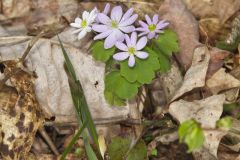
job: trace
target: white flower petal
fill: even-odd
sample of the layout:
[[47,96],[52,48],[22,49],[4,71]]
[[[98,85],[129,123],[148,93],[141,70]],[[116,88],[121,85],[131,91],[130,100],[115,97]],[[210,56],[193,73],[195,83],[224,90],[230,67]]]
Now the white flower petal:
[[81,24],[82,20],[82,19],[78,17],[76,18],[75,19],[75,23]]
[[119,27],[119,29],[126,33],[130,33],[134,31],[135,29],[136,28],[132,25],[130,26]]
[[122,22],[129,18],[133,13],[134,9],[132,8],[128,9],[128,10],[123,16],[120,22]]
[[159,17],[156,13],[153,17],[153,24],[157,25],[158,19]]
[[109,26],[106,25],[94,24],[92,27],[93,30],[97,32],[107,32],[105,31],[109,30]]
[[147,42],[147,37],[142,37],[142,39],[141,37],[137,43],[136,48],[138,50],[144,49],[143,48],[146,46]]
[[77,28],[81,28],[81,27],[79,23],[70,23],[70,26],[73,27]]
[[128,47],[131,47],[131,41],[130,37],[126,34],[125,35],[125,40]]
[[107,23],[108,25],[111,20],[109,17],[102,13],[99,13],[98,16],[98,20],[102,23],[107,25]]
[[105,40],[104,44],[104,48],[107,49],[111,48],[115,45],[117,41],[116,37],[116,33],[113,31]]
[[83,20],[89,19],[88,18],[89,16],[89,12],[85,11],[84,11],[82,15]]
[[76,30],[75,30],[71,33],[74,34],[75,34],[81,31],[83,29],[81,28]]
[[124,39],[124,34],[119,30],[114,30],[116,39],[116,41],[121,41],[121,43]]
[[132,46],[134,46],[135,48],[137,41],[137,33],[135,32],[134,31],[131,35],[131,42]]
[[78,36],[78,40],[79,40],[86,36],[87,32],[84,28],[79,34]]
[[120,52],[115,54],[114,53],[113,58],[118,61],[122,61],[128,58],[129,57],[129,53],[127,52]]
[[103,39],[110,35],[112,32],[112,30],[107,30],[109,31],[103,32],[99,34],[94,37],[94,40]]
[[88,26],[84,29],[88,32],[91,32],[92,28]]
[[131,54],[128,61],[128,65],[129,67],[133,67],[135,64],[135,58],[133,54]]
[[145,15],[145,18],[148,24],[151,25],[152,23],[152,22],[149,16],[147,15]]
[[138,35],[140,37],[145,35],[149,33],[149,31],[145,31],[141,33]]
[[109,13],[110,9],[110,4],[108,2],[105,6],[103,13],[106,15]]
[[119,27],[120,25],[121,27],[130,25],[134,23],[138,17],[138,16],[139,15],[135,14],[133,15],[129,18],[124,21],[122,21],[119,23]]
[[145,59],[149,56],[147,52],[139,51],[138,50],[135,54],[138,58],[143,59]]
[[114,20],[118,22],[120,22],[120,21],[122,17],[122,13],[123,15],[121,6],[116,6],[112,9],[111,14],[111,19]]
[[115,46],[120,50],[125,51],[129,50],[128,49],[128,48],[124,43],[120,42],[116,42]]
[[151,32],[148,34],[148,38],[151,39],[155,37],[156,33],[155,32]]
[[88,24],[90,24],[94,22],[97,16],[98,11],[97,8],[94,8],[90,13],[90,14],[87,20]]

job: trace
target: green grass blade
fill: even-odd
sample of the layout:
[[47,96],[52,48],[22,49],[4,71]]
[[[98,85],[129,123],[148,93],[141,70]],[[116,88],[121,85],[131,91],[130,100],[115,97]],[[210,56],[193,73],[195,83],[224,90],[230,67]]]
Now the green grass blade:
[[67,54],[65,49],[64,48],[62,43],[58,35],[58,39],[63,53],[65,59],[65,63],[67,66],[67,68],[72,78],[76,81],[77,79],[73,66]]
[[71,150],[74,144],[75,144],[79,137],[82,133],[86,127],[87,123],[87,121],[85,121],[82,126],[74,136],[68,145],[65,149],[60,159],[61,160],[65,160],[65,159],[67,155]]
[[[65,60],[65,64],[66,72],[68,75],[69,80],[69,84],[73,101],[78,117],[77,117],[79,121],[80,124],[86,121],[88,121],[87,127],[90,134],[94,142],[99,150],[98,137],[94,123],[90,112],[89,109],[81,84],[79,80],[77,80],[76,74],[74,70],[73,66],[66,52],[60,39],[59,40],[60,44]],[[91,151],[88,152],[91,153]]]

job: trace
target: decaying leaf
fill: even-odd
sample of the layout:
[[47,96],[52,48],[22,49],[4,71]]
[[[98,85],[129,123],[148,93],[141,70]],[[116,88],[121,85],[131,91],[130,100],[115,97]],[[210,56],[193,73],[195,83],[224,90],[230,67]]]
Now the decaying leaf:
[[201,39],[203,39],[203,43],[209,43],[214,45],[216,41],[217,40],[221,40],[226,38],[227,34],[228,34],[230,29],[229,24],[221,24],[220,20],[218,18],[214,18],[210,17],[211,18],[204,18],[200,20],[199,19],[199,24]]
[[[174,117],[181,123],[187,120],[194,119],[200,123],[203,129],[206,128],[204,131],[205,138],[204,147],[201,151],[197,151],[195,155],[199,155],[203,156],[203,154],[207,154],[209,158],[210,155],[217,157],[217,151],[219,143],[221,139],[226,133],[225,131],[213,130],[207,130],[210,129],[214,129],[217,121],[220,117],[223,111],[223,104],[225,100],[225,95],[221,94],[222,95],[215,95],[202,100],[197,100],[192,102],[188,102],[183,100],[176,101],[171,104],[170,105],[169,109],[169,113]],[[204,150],[208,151],[210,154],[209,156]]]
[[[31,51],[27,59],[26,64],[29,70],[36,72],[37,76],[35,88],[36,90],[36,95],[41,106],[51,115],[56,117],[55,122],[71,122],[76,121],[75,116],[75,111],[73,106],[67,77],[63,65],[64,58],[63,58],[61,49],[55,41],[45,39],[41,39],[36,44]],[[76,71],[78,77],[81,82],[86,98],[94,119],[104,118],[107,121],[112,121],[127,118],[129,111],[127,106],[119,108],[109,106],[105,100],[103,93],[104,89],[104,78],[105,66],[103,63],[97,62],[91,57],[93,56],[87,54],[86,50],[82,49],[77,49],[68,45],[64,45]],[[2,60],[13,59],[20,56],[26,44],[22,43],[16,44],[15,40],[15,46],[4,46],[0,47],[0,51]],[[0,45],[1,41],[5,41],[7,37],[0,37]],[[19,40],[19,36],[15,38]],[[21,38],[26,39],[26,36]]]
[[24,0],[20,1],[16,0],[1,0],[0,3],[1,3],[1,7],[2,15],[0,16],[0,20],[5,20],[11,18],[17,18],[25,16],[28,14],[31,8],[31,0]]
[[[166,72],[168,73],[162,74],[161,73],[161,78],[160,76],[163,85],[162,86],[168,102],[169,101],[173,98],[173,97],[176,92],[180,87],[183,82],[183,77],[179,68],[176,63],[173,63],[171,67],[170,71]],[[158,98],[159,100],[159,97]]]
[[208,48],[205,46],[201,46],[197,48],[196,48],[194,52],[194,55],[192,64],[188,71],[186,72],[182,85],[178,90],[175,95],[172,99],[171,101],[173,101],[177,99],[183,95],[184,94],[194,89],[194,88],[203,87],[205,84],[205,79],[207,71],[210,58],[210,54]]
[[184,0],[188,7],[195,16],[200,18],[213,17],[218,17],[222,24],[226,22],[230,17],[240,9],[240,1],[238,0],[212,0],[212,3],[209,3],[202,0]]
[[33,143],[35,135],[37,131],[43,124],[45,116],[42,109],[37,101],[34,90],[34,77],[30,74],[24,70],[19,60],[10,60],[8,61],[1,61],[1,74],[7,77],[7,75],[11,74],[13,75],[9,78],[11,86],[6,85],[4,84],[0,89],[0,124],[1,128],[0,133],[1,138],[0,145],[0,154],[5,160],[12,159],[25,159],[29,156],[29,152]]
[[210,90],[213,94],[216,94],[220,92],[221,91],[230,89],[238,87],[240,87],[240,81],[234,77],[230,74],[225,72],[225,70],[226,69],[222,68],[218,70],[211,78],[206,81],[206,85]]
[[179,41],[180,49],[180,53],[176,55],[178,59],[181,63],[184,68],[186,69],[190,67],[192,61],[193,53],[194,49],[200,44],[199,39],[198,24],[195,18],[188,10],[184,3],[180,0],[165,0],[159,9],[159,13],[161,17],[162,18],[168,20],[170,23],[170,27],[171,27],[177,32]]
[[210,60],[208,69],[207,74],[207,79],[209,78],[222,67],[224,63],[224,59],[231,54],[230,52],[226,51],[213,47],[212,49],[211,47],[210,54]]
[[181,123],[186,120],[192,119],[192,118],[201,123],[203,128],[215,128],[215,124],[216,122],[220,117],[222,113],[223,109],[223,104],[225,100],[225,96],[223,94],[221,95],[215,95],[202,100],[197,100],[192,102],[188,102],[183,100],[176,101],[170,104],[169,110],[170,114],[174,117]]

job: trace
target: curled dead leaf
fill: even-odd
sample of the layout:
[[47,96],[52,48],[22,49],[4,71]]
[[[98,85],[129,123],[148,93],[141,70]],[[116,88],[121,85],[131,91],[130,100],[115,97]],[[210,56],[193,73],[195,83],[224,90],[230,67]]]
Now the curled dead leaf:
[[240,81],[234,77],[230,74],[225,72],[225,70],[226,69],[222,68],[218,70],[211,78],[206,81],[206,85],[210,90],[213,94],[216,94],[222,91],[238,87],[240,87]]
[[193,61],[191,66],[186,73],[184,77],[183,83],[174,96],[171,101],[173,101],[177,99],[183,95],[184,94],[194,89],[195,88],[203,87],[205,84],[205,80],[209,62],[210,58],[210,54],[208,48],[205,46],[201,46],[197,48],[196,48],[194,52]]
[[212,3],[209,3],[205,1],[201,0],[184,0],[188,7],[195,16],[201,18],[211,17],[215,17],[219,19],[221,23],[222,24],[223,24],[235,13],[240,9],[240,1],[238,0],[212,0]]

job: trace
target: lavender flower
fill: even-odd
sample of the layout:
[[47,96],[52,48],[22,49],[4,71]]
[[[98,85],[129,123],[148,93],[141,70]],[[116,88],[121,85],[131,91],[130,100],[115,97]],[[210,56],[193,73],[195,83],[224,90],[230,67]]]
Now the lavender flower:
[[140,25],[142,26],[138,28],[135,29],[138,31],[142,32],[142,33],[138,35],[140,36],[147,35],[148,38],[151,39],[155,37],[155,38],[157,37],[159,33],[163,33],[163,29],[170,24],[164,20],[159,21],[159,17],[158,15],[154,15],[152,21],[148,15],[145,15],[145,16],[147,23],[143,22],[144,21],[139,21]]
[[129,9],[123,16],[123,13],[122,8],[119,6],[117,6],[113,8],[111,12],[111,16],[109,18],[106,14],[102,13],[99,13],[98,16],[98,20],[99,20],[101,24],[94,24],[92,27],[93,30],[100,33],[96,37],[95,35],[94,40],[106,38],[104,44],[104,48],[107,49],[113,47],[116,43],[118,41],[123,41],[124,39],[124,33],[129,33],[134,31],[135,29],[136,28],[132,25],[136,20],[138,16],[137,14],[132,15],[133,13],[133,8]]
[[148,53],[143,51],[139,51],[141,50],[146,46],[147,42],[147,37],[141,37],[137,42],[137,33],[135,32],[134,31],[131,35],[131,39],[126,33],[125,37],[126,45],[124,43],[120,42],[116,42],[116,46],[118,49],[123,51],[124,52],[120,52],[113,55],[113,58],[118,61],[122,61],[127,59],[129,56],[128,65],[129,67],[133,67],[135,64],[135,56],[141,59],[145,59],[148,57]]
[[72,27],[79,28],[72,33],[76,33],[81,32],[78,35],[78,40],[82,39],[86,34],[92,30],[91,26],[97,16],[97,9],[95,9],[97,8],[93,9],[90,13],[86,11],[84,11],[82,15],[82,19],[78,17],[75,20],[75,22],[70,24]]
[[[108,15],[108,14],[110,10],[110,5],[111,4],[107,3],[104,8],[103,12],[102,13],[106,15]],[[98,18],[98,15],[95,20],[97,23],[101,23],[100,22]],[[99,10],[98,13],[99,15]]]

